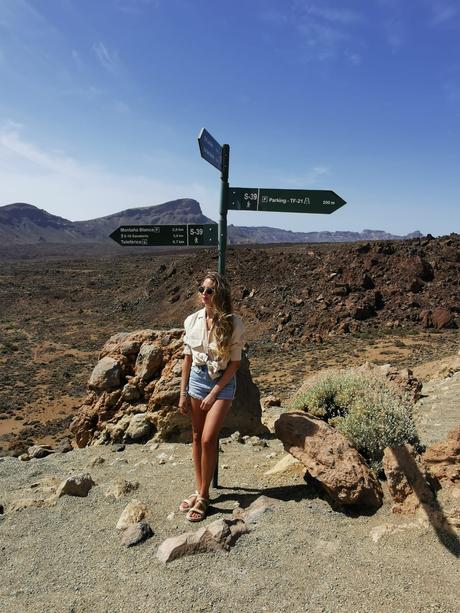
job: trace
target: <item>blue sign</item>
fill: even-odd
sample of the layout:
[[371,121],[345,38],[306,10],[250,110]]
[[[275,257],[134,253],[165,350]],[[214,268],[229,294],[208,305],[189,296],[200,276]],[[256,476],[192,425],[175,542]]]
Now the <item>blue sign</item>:
[[198,137],[198,142],[201,156],[204,159],[221,171],[222,171],[222,147],[207,130],[203,128]]

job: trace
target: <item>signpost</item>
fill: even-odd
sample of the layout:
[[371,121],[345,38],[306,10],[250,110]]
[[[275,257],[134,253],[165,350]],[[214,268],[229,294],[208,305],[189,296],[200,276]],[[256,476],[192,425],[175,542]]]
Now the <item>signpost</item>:
[[207,161],[218,169],[222,171],[222,147],[207,130],[203,128],[198,136],[198,140],[201,156]]
[[347,203],[332,190],[301,190],[254,188],[236,188],[230,187],[229,203],[228,208],[231,210],[264,211],[278,212],[309,213],[330,214]]
[[147,225],[141,226],[127,225],[117,228],[110,236],[114,241],[123,246],[216,246],[218,243],[218,233],[217,224],[175,224],[171,225]]
[[[228,187],[230,148],[228,144],[220,145],[217,141],[204,127],[197,138],[202,158],[221,171],[221,190],[218,247],[218,272],[223,275],[225,271],[225,255],[227,240],[227,210],[265,211],[280,212],[330,214],[347,203],[332,190],[302,190]],[[213,486],[218,488],[218,473],[219,441],[218,444],[216,468],[213,478]]]
[[[227,210],[330,214],[347,203],[332,190],[302,190],[228,187],[230,148],[228,144],[221,145],[204,127],[198,137],[198,141],[201,157],[221,172],[221,189],[219,226],[212,224],[130,225],[120,226],[109,236],[121,246],[218,246],[218,273],[225,275],[225,256],[227,241]],[[218,487],[218,454],[212,486]]]
[[229,184],[228,184],[230,148],[228,144],[221,146],[213,136],[203,127],[198,137],[198,142],[201,156],[207,161],[221,171],[221,191],[220,206],[219,229],[218,254],[218,272],[223,275],[225,274],[225,255],[227,240],[227,221],[228,199]]

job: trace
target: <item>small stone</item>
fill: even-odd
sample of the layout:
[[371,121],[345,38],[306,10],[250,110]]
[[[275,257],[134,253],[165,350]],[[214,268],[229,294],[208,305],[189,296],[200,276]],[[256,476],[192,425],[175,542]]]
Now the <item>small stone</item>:
[[245,522],[237,517],[230,519],[220,519],[198,529],[197,531],[184,533],[180,535],[166,539],[159,547],[157,553],[157,557],[161,562],[166,563],[178,558],[189,555],[210,552],[221,552],[228,551],[242,535],[249,531]]
[[153,536],[153,532],[149,524],[144,521],[142,521],[135,524],[129,526],[123,531],[121,539],[121,543],[127,547],[130,547],[140,543]]
[[91,488],[96,484],[88,473],[84,474],[74,475],[68,478],[59,485],[56,493],[58,498],[64,495],[83,497],[86,497]]
[[106,497],[113,496],[116,500],[127,494],[138,489],[140,484],[136,481],[132,482],[122,479],[117,479],[107,487],[104,493]]
[[30,459],[41,459],[55,452],[50,446],[46,445],[34,445],[28,448],[28,454]]
[[223,464],[222,467],[222,469],[228,469],[231,467],[227,464]]
[[286,454],[273,468],[265,472],[265,475],[269,475],[281,473],[286,472],[292,465],[297,464],[301,462],[291,455],[290,454]]
[[95,467],[97,465],[103,464],[105,461],[105,459],[104,458],[100,456],[96,456],[96,457],[92,459],[89,463],[90,468],[91,467]]
[[121,452],[125,450],[125,445],[123,444],[113,444],[111,447],[112,452]]
[[130,526],[139,523],[145,517],[147,513],[147,509],[146,505],[137,499],[133,499],[125,508],[122,513],[116,525],[116,530],[124,530]]
[[24,461],[29,461],[31,459],[28,454],[24,453],[19,456],[19,460]]
[[168,521],[172,521],[175,517],[175,513],[173,512],[172,512],[167,515],[167,519]]
[[235,442],[239,442],[239,443],[243,442],[243,438],[240,432],[238,431],[236,431],[231,434],[230,439]]
[[60,438],[58,445],[57,451],[61,453],[67,453],[73,450],[73,445],[72,447],[71,441],[69,437],[65,437],[61,439]]

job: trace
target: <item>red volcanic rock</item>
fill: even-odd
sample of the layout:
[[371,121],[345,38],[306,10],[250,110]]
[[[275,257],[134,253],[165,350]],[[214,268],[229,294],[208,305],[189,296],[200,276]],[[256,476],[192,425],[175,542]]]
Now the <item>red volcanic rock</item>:
[[453,484],[460,481],[460,426],[450,432],[446,440],[436,443],[427,449],[423,455],[423,459],[426,464],[430,474],[443,484],[443,486]]
[[439,307],[432,310],[431,316],[434,328],[438,329],[449,328],[457,328],[457,325],[453,316],[449,310],[445,308]]
[[[79,447],[96,444],[144,442],[154,436],[156,440],[173,440],[187,442],[191,440],[190,417],[179,414],[178,407],[182,361],[182,329],[172,329],[167,331],[147,330],[116,334],[107,341],[100,354],[100,359],[91,376],[89,394],[70,426]],[[243,356],[237,375],[237,394],[223,428],[223,437],[237,430],[246,436],[268,432],[261,422],[260,394],[251,377],[248,359]]]
[[341,505],[371,508],[376,509],[381,506],[383,497],[381,486],[357,450],[352,447],[343,435],[325,422],[300,412],[282,414],[275,424],[275,433],[283,443],[285,449],[305,465],[309,474],[317,480],[324,488],[332,499]]
[[384,451],[383,466],[387,481],[390,494],[395,502],[392,510],[397,513],[412,514],[421,506],[432,506],[435,499],[434,493],[427,480],[426,469],[419,457],[417,457],[410,445],[397,446],[399,447],[387,448]]
[[448,309],[441,307],[433,309],[423,310],[420,314],[420,318],[422,325],[426,328],[433,328],[437,329],[454,328],[458,327],[454,316]]

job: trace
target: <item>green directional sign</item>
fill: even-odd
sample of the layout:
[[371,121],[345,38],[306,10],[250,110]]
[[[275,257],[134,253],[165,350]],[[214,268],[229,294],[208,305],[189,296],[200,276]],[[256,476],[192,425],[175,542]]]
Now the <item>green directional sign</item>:
[[110,236],[114,241],[123,246],[215,246],[218,242],[218,233],[217,224],[178,224],[166,225],[162,224],[160,225],[151,225],[137,226],[131,225],[121,226],[114,231]]
[[303,190],[281,189],[249,188],[229,187],[229,202],[228,206],[229,210],[305,213],[331,214],[347,202],[331,190]]

